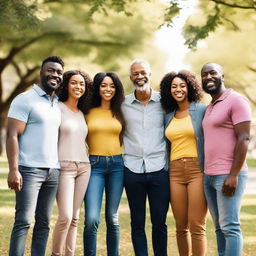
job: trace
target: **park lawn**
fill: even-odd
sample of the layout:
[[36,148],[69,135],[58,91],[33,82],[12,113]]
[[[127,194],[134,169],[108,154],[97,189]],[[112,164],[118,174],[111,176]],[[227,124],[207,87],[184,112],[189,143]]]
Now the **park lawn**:
[[[5,168],[7,163],[0,163],[0,232],[0,255],[8,255],[9,238],[12,227],[14,215],[14,192],[8,189],[6,183],[7,172]],[[246,195],[243,200],[241,215],[242,228],[244,237],[244,245],[243,256],[251,256],[255,255],[256,249],[256,195]],[[120,256],[130,256],[134,255],[130,237],[130,226],[129,209],[125,193],[124,191],[119,210],[121,231],[120,250]],[[170,208],[167,221],[169,234],[168,247],[168,255],[178,255],[175,234],[174,220]],[[101,222],[98,233],[98,249],[97,256],[107,256],[105,237],[106,236],[104,220],[104,205],[103,203],[101,218]],[[211,219],[208,213],[207,224],[207,232],[208,256],[217,256],[216,249],[215,234]],[[76,256],[83,256],[83,239],[82,235],[84,211],[82,206],[78,230],[77,243]],[[52,230],[56,221],[57,215],[56,203],[54,207],[51,224],[51,232],[49,238],[47,251],[46,255],[50,255],[51,249],[51,240]],[[150,221],[149,212],[147,209],[147,215],[146,230],[148,234],[149,251],[149,255],[153,256],[151,244],[151,237],[150,232],[151,228]],[[29,248],[31,241],[31,234],[32,229],[30,229],[25,256],[26,255],[30,255]]]

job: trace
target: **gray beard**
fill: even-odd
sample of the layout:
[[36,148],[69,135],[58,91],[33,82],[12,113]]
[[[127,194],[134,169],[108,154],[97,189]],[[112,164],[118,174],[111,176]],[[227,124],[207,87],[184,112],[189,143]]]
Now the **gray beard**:
[[135,90],[141,92],[147,91],[145,90],[149,87],[149,83],[145,83],[143,86],[139,86],[135,85]]

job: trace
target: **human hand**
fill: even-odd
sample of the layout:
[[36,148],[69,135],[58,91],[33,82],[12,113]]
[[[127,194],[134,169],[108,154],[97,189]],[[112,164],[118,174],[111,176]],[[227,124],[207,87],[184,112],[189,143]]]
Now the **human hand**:
[[21,190],[22,188],[22,177],[19,171],[10,171],[8,175],[7,181],[8,185],[8,186],[10,189],[14,189],[16,192]]
[[232,174],[228,175],[224,182],[223,186],[222,187],[222,192],[224,196],[233,196],[235,193],[238,181],[238,177],[234,175],[230,175]]

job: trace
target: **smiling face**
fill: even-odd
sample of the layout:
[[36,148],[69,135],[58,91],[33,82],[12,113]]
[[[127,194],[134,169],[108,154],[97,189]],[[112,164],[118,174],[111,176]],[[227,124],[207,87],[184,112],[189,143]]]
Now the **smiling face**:
[[134,63],[131,67],[130,74],[130,78],[136,89],[136,90],[143,91],[149,87],[150,77],[150,73],[149,69],[146,65],[145,63]]
[[178,77],[176,77],[172,80],[171,85],[171,94],[175,101],[177,102],[181,102],[188,101],[188,87],[186,82],[182,79]]
[[86,89],[86,87],[84,79],[80,74],[78,74],[70,77],[68,84],[68,97],[74,98],[75,99],[79,99],[85,93]]
[[54,62],[46,62],[42,68],[40,72],[41,83],[40,85],[42,89],[46,92],[50,94],[57,89],[62,81],[63,77],[63,68],[60,63]]
[[219,65],[213,63],[209,63],[209,64],[204,65],[201,71],[202,85],[204,91],[212,95],[220,93],[220,91],[221,91],[224,79],[224,77],[222,69]]
[[107,76],[102,80],[102,81],[99,87],[99,94],[101,98],[101,101],[110,102],[113,97],[114,97],[116,90],[114,83],[111,77]]

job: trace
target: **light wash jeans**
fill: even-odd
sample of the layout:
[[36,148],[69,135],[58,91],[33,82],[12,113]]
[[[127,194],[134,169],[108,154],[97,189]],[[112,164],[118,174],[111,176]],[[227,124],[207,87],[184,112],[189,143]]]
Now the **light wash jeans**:
[[119,244],[119,239],[120,235],[118,217],[118,209],[123,189],[123,184],[124,168],[122,155],[115,155],[113,156],[90,156],[91,170],[91,174],[88,187],[86,193],[84,203],[85,201],[85,216],[84,239],[84,256],[96,256],[96,249],[97,231],[99,223],[100,214],[104,189],[105,188],[106,203],[105,206],[105,216],[107,228],[107,256],[118,256]]
[[31,256],[44,256],[48,239],[50,219],[52,208],[56,195],[59,178],[59,169],[43,168],[39,168],[20,166],[19,170],[23,179],[23,185],[21,191],[16,192],[16,204],[15,221],[11,235],[9,256],[24,256],[25,246],[28,230],[32,222],[34,215],[35,217],[35,223],[32,237]]
[[222,190],[222,186],[225,180],[228,175],[204,175],[204,188],[208,206],[214,222],[217,241],[218,255],[221,256],[238,256],[242,255],[243,239],[240,226],[240,213],[242,197],[246,186],[246,182],[248,177],[247,171],[241,171],[238,177],[238,185],[236,191],[234,195],[229,197],[223,195]]

